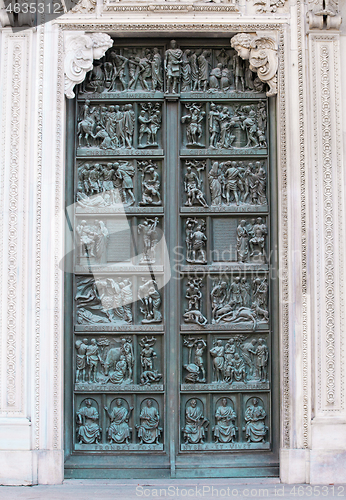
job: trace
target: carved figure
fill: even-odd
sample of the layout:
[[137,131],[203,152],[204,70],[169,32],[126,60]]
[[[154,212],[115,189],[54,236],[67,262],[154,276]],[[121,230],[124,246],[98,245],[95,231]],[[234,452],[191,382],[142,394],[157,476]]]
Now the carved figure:
[[265,251],[265,239],[268,232],[267,226],[263,221],[261,217],[256,219],[256,223],[254,224],[252,229],[253,233],[253,237],[249,240],[250,250],[251,251],[250,256],[256,255],[263,256]]
[[201,90],[205,92],[207,91],[208,82],[209,78],[209,63],[208,59],[210,55],[210,51],[208,50],[203,50],[201,54],[197,57],[198,63],[198,90]]
[[190,443],[193,444],[203,444],[205,439],[206,429],[209,424],[208,420],[204,417],[202,411],[198,405],[196,399],[192,399],[189,406],[187,406],[185,414],[185,426],[183,429],[183,433],[184,439],[186,444]]
[[75,347],[77,351],[76,360],[76,383],[81,382],[85,383],[86,381],[86,374],[87,362],[86,355],[88,344],[88,339],[84,339],[81,341],[82,340],[77,340],[75,344]]
[[116,400],[116,404],[110,412],[108,407],[104,405],[104,409],[109,417],[111,423],[107,431],[107,436],[109,443],[115,443],[119,444],[124,443],[128,444],[132,429],[130,428],[128,423],[134,407],[130,407],[129,410],[123,405],[123,400],[119,398]]
[[206,253],[204,249],[207,239],[205,232],[205,219],[196,219],[188,218],[186,222],[186,238],[187,250],[186,261],[190,263],[201,264],[207,264]]
[[162,430],[159,426],[159,421],[160,419],[158,411],[152,404],[152,400],[148,399],[143,406],[140,414],[140,418],[141,424],[135,426],[138,430],[138,437],[140,441],[140,444],[159,444],[159,439]]
[[102,58],[109,47],[113,46],[113,42],[108,34],[100,33],[93,33],[88,35],[84,34],[75,34],[66,37],[65,44],[65,57],[64,61],[65,83],[65,96],[70,99],[75,97],[73,90],[75,85],[83,82],[87,72],[93,68],[93,61]]
[[[202,339],[188,338],[184,338],[184,346],[188,347],[189,351],[188,358],[188,364],[183,366],[188,373],[185,377],[185,382],[190,383],[206,383],[206,374],[203,362],[203,353],[206,347],[206,342]],[[199,379],[199,374],[200,370],[202,373],[202,379]],[[194,357],[192,362],[192,349],[194,349]]]
[[220,134],[220,111],[217,106],[213,103],[211,103],[209,112],[208,116],[209,130],[210,137],[209,142],[209,147],[212,148],[216,148],[217,146],[218,139]]
[[96,339],[91,339],[91,341],[90,345],[87,345],[86,352],[86,361],[89,368],[89,383],[93,383],[92,382],[96,383],[97,382],[96,378],[98,363],[104,364],[101,358],[100,357],[99,350]]
[[212,69],[210,73],[209,86],[210,91],[220,91],[221,84],[222,70],[223,68],[222,63],[218,63],[216,67]]
[[241,221],[237,228],[237,260],[240,262],[247,262],[249,257],[249,237],[246,226],[246,222],[245,220],[241,220]]
[[[161,110],[160,112],[161,105],[158,103],[155,104],[149,103],[145,104],[141,104],[141,110],[138,119],[140,125],[139,128],[139,137],[138,146],[139,148],[154,147],[158,147],[157,138],[157,134],[161,126]],[[146,141],[143,145],[142,140],[145,135],[146,137]]]
[[142,234],[143,244],[143,256],[139,263],[142,264],[151,264],[155,263],[155,248],[158,242],[158,238],[156,228],[158,224],[159,220],[156,216],[155,219],[150,219],[146,218],[142,223],[138,225],[138,234]]
[[186,92],[190,90],[191,88],[191,68],[190,57],[192,53],[191,49],[186,49],[183,54],[182,58],[181,73],[182,79],[181,86],[181,90],[182,92]]
[[125,355],[121,354],[119,358],[119,362],[118,360],[115,365],[115,369],[108,377],[105,382],[106,383],[119,384],[119,385],[125,382],[126,378],[127,364]]
[[233,381],[236,382],[242,382],[246,383],[246,373],[245,364],[243,360],[238,353],[235,353],[234,356],[233,360],[231,361],[229,382],[232,383]]
[[236,414],[231,405],[228,405],[228,401],[225,397],[221,401],[221,405],[217,407],[215,414],[215,427],[213,427],[214,439],[216,443],[227,443],[234,442],[236,437],[236,432],[238,429],[235,425]]
[[157,288],[157,284],[155,280],[145,280],[147,279],[142,277],[143,285],[139,286],[138,293],[138,297],[142,304],[140,310],[144,317],[142,321],[143,324],[150,323],[160,323],[162,320],[162,315],[159,310],[161,305],[161,297],[159,292]]
[[138,167],[142,172],[142,179],[141,183],[142,187],[142,199],[139,204],[140,206],[153,205],[155,206],[162,205],[160,190],[160,181],[157,164],[149,160],[149,161],[138,162]]
[[89,398],[85,402],[85,406],[81,407],[77,412],[77,439],[79,443],[90,444],[99,443],[101,439],[101,430],[98,424],[99,416],[98,412],[96,408],[92,406],[92,402]]
[[188,282],[186,294],[185,296],[188,302],[188,307],[183,316],[185,323],[195,323],[203,326],[207,323],[207,319],[203,315],[200,309],[201,307],[201,302],[202,294],[200,290],[202,286],[202,280],[197,278],[198,279],[190,279]]
[[256,362],[258,373],[258,375],[261,381],[265,381],[267,380],[267,376],[268,354],[268,349],[265,343],[264,339],[260,338],[258,341],[258,344],[256,352]]
[[176,93],[178,90],[178,85],[180,81],[182,60],[183,53],[181,49],[177,48],[177,43],[174,39],[170,43],[170,48],[166,50],[165,55],[164,67],[167,78],[167,88],[166,93]]
[[251,71],[256,72],[259,79],[263,82],[269,84],[269,91],[267,91],[267,96],[272,96],[277,94],[277,72],[278,62],[277,47],[275,41],[269,37],[260,37],[248,34],[249,33],[240,33],[231,38],[231,45],[237,52],[240,57],[244,60],[249,60]]
[[219,168],[219,163],[217,161],[213,162],[213,163],[208,175],[209,186],[211,195],[211,206],[217,206],[221,205],[222,201],[222,193],[223,179],[223,175]]
[[245,411],[245,421],[246,423],[243,429],[245,432],[245,437],[247,442],[265,442],[265,438],[268,428],[265,424],[266,413],[263,407],[259,403],[257,398],[253,398],[252,401]]
[[186,206],[192,206],[195,204],[199,204],[205,207],[209,207],[206,201],[203,193],[201,189],[203,182],[201,175],[201,171],[205,169],[206,163],[205,161],[190,161],[185,161],[186,168],[186,173],[184,179],[184,189],[187,195],[187,200],[185,203]]
[[201,111],[202,104],[192,103],[186,103],[185,106],[189,113],[181,118],[182,123],[188,122],[188,125],[186,126],[187,144],[188,148],[192,146],[204,147],[204,145],[199,142],[202,136],[202,128],[201,123],[203,120],[205,115],[205,111]]
[[152,338],[145,337],[138,342],[141,347],[141,354],[140,352],[142,370],[141,377],[141,384],[145,385],[151,382],[158,382],[162,378],[162,374],[158,373],[158,371],[154,370],[153,363],[154,365],[154,360],[157,356],[153,348],[157,338],[152,337]]
[[225,352],[224,351],[224,347],[221,340],[217,340],[215,341],[214,342],[214,346],[211,350],[210,348],[210,353],[213,358],[213,366],[214,378],[214,382],[218,383],[223,381],[224,367],[225,358],[224,357]]
[[163,90],[163,86],[162,63],[162,59],[158,48],[153,48],[153,53],[151,62],[152,82],[152,90],[156,90],[161,91]]

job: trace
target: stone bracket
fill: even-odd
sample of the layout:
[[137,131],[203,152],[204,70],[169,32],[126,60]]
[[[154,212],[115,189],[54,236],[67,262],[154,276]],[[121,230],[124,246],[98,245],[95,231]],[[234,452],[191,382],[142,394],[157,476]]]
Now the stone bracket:
[[113,45],[113,41],[109,35],[105,33],[92,33],[88,34],[84,32],[74,32],[73,34],[66,33],[64,42],[65,51],[64,56],[65,94],[67,98],[71,99],[75,97],[74,90],[75,85],[83,82],[88,72],[93,69],[93,60],[102,58],[107,50]]

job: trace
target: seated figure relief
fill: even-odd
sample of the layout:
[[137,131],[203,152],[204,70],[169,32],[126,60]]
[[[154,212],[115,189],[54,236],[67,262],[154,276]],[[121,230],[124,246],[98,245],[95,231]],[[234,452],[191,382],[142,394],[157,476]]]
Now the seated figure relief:
[[266,413],[263,407],[259,403],[258,398],[253,398],[249,403],[246,409],[245,414],[245,425],[242,430],[245,431],[245,437],[247,442],[252,443],[256,443],[265,442],[265,437],[269,428],[265,424]]
[[140,421],[140,425],[136,425],[139,440],[139,444],[159,444],[159,439],[163,429],[159,427],[160,417],[158,410],[153,403],[154,400],[148,399],[142,403],[142,407],[141,412],[139,417]]
[[186,444],[203,444],[205,440],[206,436],[206,429],[209,425],[209,421],[203,416],[203,412],[201,408],[203,408],[202,404],[199,400],[193,399],[187,404],[185,415],[185,425],[183,429],[183,436]]
[[214,439],[216,443],[231,443],[235,441],[236,437],[236,432],[238,429],[235,424],[235,421],[237,417],[236,413],[233,408],[229,399],[227,398],[223,398],[220,405],[216,408],[215,415],[215,426],[213,427]]
[[[134,408],[132,407],[128,407],[128,403],[124,400],[120,398],[118,398],[115,403],[115,405],[112,410],[105,406],[104,408],[110,420],[110,425],[106,431],[108,441],[111,443],[121,444],[124,443],[128,445],[132,430],[129,425],[131,414]],[[125,405],[122,405],[124,401]]]
[[77,420],[77,439],[78,443],[89,444],[96,444],[100,442],[101,438],[101,429],[98,424],[99,420],[99,414],[97,408],[92,404],[96,405],[96,403],[90,399],[86,399],[85,402],[85,406],[80,407],[76,414]]

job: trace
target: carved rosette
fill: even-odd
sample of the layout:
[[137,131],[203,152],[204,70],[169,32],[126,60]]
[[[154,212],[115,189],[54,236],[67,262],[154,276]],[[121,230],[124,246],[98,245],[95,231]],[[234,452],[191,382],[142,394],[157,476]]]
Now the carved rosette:
[[240,33],[231,38],[231,45],[237,52],[240,57],[245,60],[249,60],[251,70],[257,73],[258,78],[264,83],[269,84],[269,89],[266,93],[268,97],[273,96],[277,94],[277,76],[278,60],[277,45],[274,39],[267,37],[256,36],[245,33]]
[[65,53],[64,62],[65,84],[65,96],[70,99],[75,97],[73,90],[75,85],[83,82],[88,72],[93,69],[93,60],[102,58],[109,47],[113,46],[113,42],[108,34],[100,33],[85,34],[83,31],[77,34],[67,35],[65,39]]

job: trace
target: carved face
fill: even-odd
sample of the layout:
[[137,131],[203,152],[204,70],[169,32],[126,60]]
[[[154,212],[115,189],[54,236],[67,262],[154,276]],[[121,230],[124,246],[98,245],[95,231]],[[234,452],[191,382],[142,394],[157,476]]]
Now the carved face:
[[85,403],[88,408],[91,407],[91,399],[90,401],[89,399],[85,401]]
[[150,408],[152,405],[152,400],[149,399],[147,402],[147,406]]
[[221,402],[223,404],[221,405],[225,407],[227,405],[227,401],[224,397]]
[[116,405],[119,407],[122,406],[122,402],[121,399],[117,399],[116,401]]
[[257,398],[254,398],[253,401],[253,405],[256,406],[257,406],[258,402]]
[[235,48],[239,56],[243,59],[249,59],[250,55],[250,50],[242,46],[239,45],[235,47]]
[[170,45],[172,49],[175,49],[177,45],[177,44],[176,40],[171,40]]
[[191,405],[194,409],[195,408],[197,404],[196,401],[197,400],[193,400],[191,401]]

